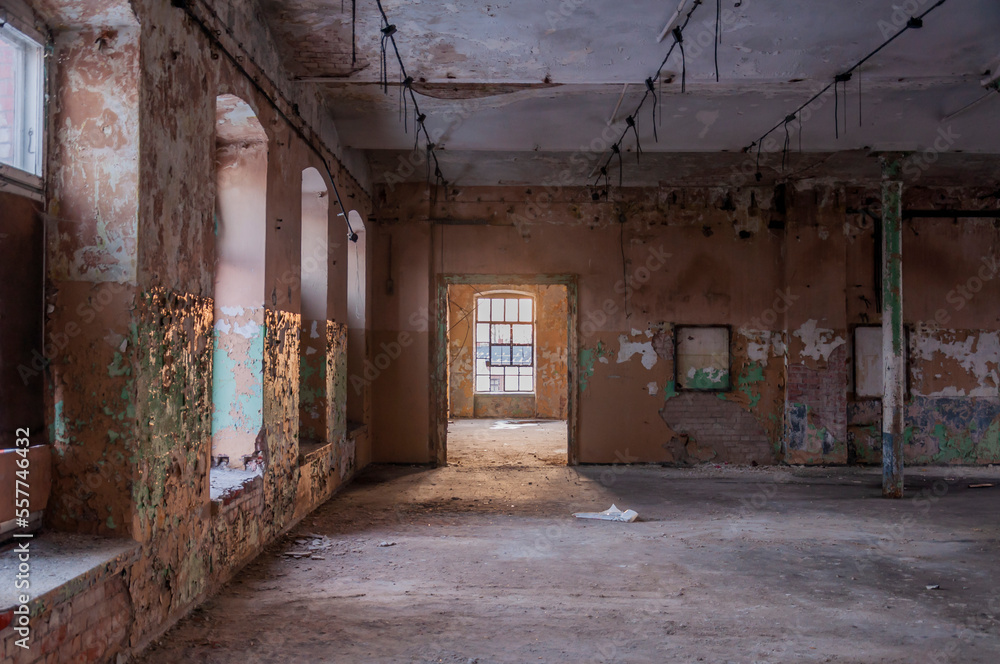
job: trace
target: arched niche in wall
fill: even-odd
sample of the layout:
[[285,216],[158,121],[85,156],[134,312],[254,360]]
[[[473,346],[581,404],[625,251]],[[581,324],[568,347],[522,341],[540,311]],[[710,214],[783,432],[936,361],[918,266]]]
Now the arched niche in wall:
[[327,388],[326,383],[329,258],[329,197],[327,185],[317,169],[311,167],[302,171],[301,190],[301,315],[300,372],[300,452],[306,452],[309,447],[327,443]]
[[[357,242],[348,242],[348,274],[347,295],[348,313],[347,317],[348,333],[348,375],[352,377],[364,376],[364,362],[366,358],[367,294],[367,235],[363,219],[355,209],[348,212],[351,229],[358,235]],[[347,386],[347,417],[350,428],[365,424],[365,385],[363,381],[351,379]]]
[[263,385],[266,207],[268,142],[266,134],[252,108],[240,98],[225,93],[216,99],[216,192],[215,213],[216,261],[214,281],[214,320],[212,453],[216,463],[227,460],[230,467],[242,469],[255,452],[255,442],[262,428]]

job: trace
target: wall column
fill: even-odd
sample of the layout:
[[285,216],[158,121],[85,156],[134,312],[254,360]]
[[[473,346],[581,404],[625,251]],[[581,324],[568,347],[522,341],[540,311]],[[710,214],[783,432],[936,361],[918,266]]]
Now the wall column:
[[883,312],[882,320],[883,394],[882,402],[883,496],[889,498],[903,498],[903,446],[905,385],[904,332],[902,305],[901,247],[902,241],[902,183],[899,179],[900,165],[898,159],[882,158],[882,255],[881,259]]

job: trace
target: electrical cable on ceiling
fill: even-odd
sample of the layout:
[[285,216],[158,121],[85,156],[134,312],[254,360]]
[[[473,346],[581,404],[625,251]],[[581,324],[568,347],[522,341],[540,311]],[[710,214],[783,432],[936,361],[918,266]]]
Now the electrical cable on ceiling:
[[[837,84],[843,82],[845,86],[845,99],[846,97],[846,81],[850,80],[853,71],[860,70],[861,66],[907,31],[923,27],[923,19],[934,10],[944,4],[948,0],[938,0],[934,4],[917,16],[911,17],[903,27],[856,63],[844,71],[836,75],[833,80],[788,115],[797,115],[833,87],[835,98],[835,134],[839,139],[839,98]],[[765,132],[756,140],[752,142],[742,150],[745,154],[757,146],[757,172],[755,176],[758,181],[762,178],[759,168],[760,151],[761,143],[772,133],[785,125],[786,120],[782,120]],[[859,107],[861,102],[859,93]]]
[[[221,41],[221,31],[212,28],[193,10],[191,0],[171,0],[172,6],[182,9],[212,43],[216,45],[237,71],[241,72],[250,84],[271,106],[280,118],[286,122],[300,139],[317,155],[323,165],[328,177],[348,229],[348,239],[352,242],[358,242],[358,236],[351,224],[330,166],[325,154],[307,137],[305,132],[279,105],[276,100],[264,88],[259,80],[259,76],[251,75],[243,63],[244,58],[262,72],[262,68],[248,55],[238,57],[232,54]],[[210,5],[205,7],[219,25],[227,25]],[[305,123],[298,114],[298,105],[286,101],[291,107],[291,112],[298,117],[300,122]],[[278,87],[264,75],[265,80],[274,88],[276,96],[280,94]],[[227,33],[232,37],[231,30],[227,28]]]
[[859,67],[857,71],[858,75],[858,91],[859,95],[858,99],[859,103],[859,127],[863,127],[862,120],[862,99],[861,76],[861,68]]
[[355,65],[357,61],[356,40],[356,0],[352,0],[352,65]]
[[647,78],[645,82],[646,86],[648,92],[653,93],[652,120],[652,125],[654,136],[654,141],[658,143],[658,139],[656,125],[656,111],[658,103],[655,93],[654,84],[652,78]]
[[683,44],[683,36],[680,27],[674,28],[674,36],[676,45],[678,46],[681,54],[682,66],[682,75],[681,90],[682,94],[686,92],[686,57]]
[[637,162],[639,161],[639,157],[642,152],[639,136],[637,131],[635,119],[631,116],[626,117],[626,123],[627,127],[631,128],[635,135],[636,145],[636,150]]
[[446,187],[447,183],[443,176],[435,150],[436,146],[431,140],[425,124],[426,114],[421,113],[412,85],[414,79],[407,74],[395,37],[397,30],[396,26],[390,22],[380,0],[375,0],[382,19],[381,38],[381,64],[380,81],[384,92],[388,94],[387,53],[387,47],[390,43],[393,50],[400,69],[401,87],[401,95],[403,99],[404,133],[408,129],[408,110],[406,104],[407,95],[414,108],[415,124],[415,145],[419,139],[420,132],[423,132],[426,141],[427,167],[429,174],[432,161],[434,168],[435,183]]
[[[673,28],[671,32],[674,40],[653,76],[646,79],[646,90],[632,114],[628,117],[632,122],[626,121],[626,126],[617,140],[611,145],[608,157],[600,168],[598,176],[593,186],[597,187],[603,177],[605,183],[603,196],[607,199],[609,195],[608,177],[608,168],[616,154],[619,159],[619,188],[622,184],[623,178],[621,163],[622,142],[629,131],[634,131],[638,140],[637,128],[634,120],[639,117],[639,112],[648,98],[653,97],[653,112],[655,117],[656,106],[660,106],[662,115],[662,101],[658,104],[656,97],[658,87],[661,94],[663,86],[661,78],[662,71],[673,52],[675,47],[679,47],[682,54],[682,93],[685,86],[686,69],[681,42],[683,38],[682,32],[687,26],[695,10],[702,4],[704,0],[695,0],[691,8],[687,13],[683,23]],[[592,195],[593,200],[599,200],[602,195],[595,191]],[[658,141],[654,121],[654,139]],[[637,139],[637,154],[639,148]]]

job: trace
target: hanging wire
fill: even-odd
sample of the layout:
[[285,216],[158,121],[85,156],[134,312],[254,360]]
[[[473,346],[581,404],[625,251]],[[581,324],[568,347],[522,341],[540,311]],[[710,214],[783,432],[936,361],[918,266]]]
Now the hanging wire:
[[785,135],[782,153],[782,165],[780,166],[784,172],[786,159],[788,153],[790,138],[788,127],[789,122],[795,119],[794,115],[786,117],[784,124],[784,129]]
[[682,77],[681,90],[682,94],[686,92],[686,58],[683,43],[683,35],[679,26],[674,28],[673,32],[676,44],[679,48],[681,54],[682,66]]
[[635,119],[631,116],[627,116],[626,123],[627,127],[631,128],[635,136],[636,144],[636,151],[637,163],[639,160],[639,158],[642,152],[639,136],[637,130]]
[[357,61],[356,36],[356,0],[352,0],[352,65],[355,65]]
[[[858,69],[869,60],[907,31],[911,29],[918,29],[923,27],[923,18],[949,0],[938,0],[933,5],[917,16],[910,18],[907,23],[894,34],[856,63],[842,73],[837,75],[833,81],[829,83],[793,111],[792,114],[797,114],[834,87],[835,97],[835,125],[838,124],[836,108],[837,102],[836,98],[837,94],[836,85],[841,77],[846,75],[845,81],[850,79],[851,72]],[[784,119],[765,132],[757,139],[744,148],[742,152],[748,152],[756,146],[758,150],[758,167],[759,165],[759,146],[770,134],[783,126]]]
[[658,138],[656,124],[656,109],[658,104],[656,95],[655,94],[654,84],[652,78],[647,78],[645,82],[648,93],[654,93],[652,97],[653,98],[652,115],[652,125],[654,136],[654,141],[658,143]]
[[861,75],[861,69],[859,66],[858,71],[858,91],[859,113],[859,127],[863,127],[862,119],[863,107],[862,98]]
[[[675,47],[679,47],[682,54],[682,93],[685,86],[686,64],[683,58],[683,46],[679,43],[683,39],[682,33],[690,21],[693,13],[705,0],[695,0],[693,5],[686,15],[682,24],[675,27],[671,34],[674,40],[653,76],[646,79],[646,90],[630,117],[634,121],[639,116],[639,112],[648,98],[652,97],[654,116],[658,105],[660,109],[660,118],[662,122],[662,100],[658,104],[656,98],[657,92],[662,93],[663,84],[661,79],[662,71],[673,52]],[[637,128],[627,123],[619,137],[610,148],[610,153],[600,169],[600,173],[594,182],[594,187],[598,186],[602,178],[606,179],[605,196],[609,194],[607,184],[608,178],[607,168],[617,154],[619,158],[619,164],[621,168],[621,149],[623,141],[628,132]],[[622,182],[622,174],[621,169],[619,173],[620,187]],[[656,136],[655,121],[654,123],[654,137]]]
[[384,93],[388,93],[387,55],[388,45],[391,45],[400,69],[400,92],[402,99],[402,109],[404,132],[408,132],[408,103],[414,107],[415,126],[415,150],[419,141],[420,133],[423,132],[426,141],[428,176],[429,181],[432,162],[435,179],[435,184],[448,185],[444,177],[436,153],[436,146],[431,140],[425,124],[427,115],[421,112],[412,84],[414,80],[406,71],[395,37],[397,31],[396,26],[390,23],[382,4],[381,0],[375,0],[382,19],[381,55],[382,81]]
[[717,10],[715,27],[714,52],[715,78],[716,82],[719,82],[718,47],[721,42],[722,37],[721,26],[721,0],[716,0],[716,6]]
[[[315,143],[315,139],[293,120],[293,116],[305,125],[296,105],[290,102],[278,90],[277,86],[264,74],[263,78],[273,91],[266,90],[259,74],[251,74],[245,62],[249,61],[258,72],[263,72],[262,68],[244,51],[246,57],[233,54],[221,40],[221,32],[210,27],[202,16],[193,8],[192,3],[178,3],[176,6],[183,10],[210,42],[214,44],[230,63],[271,106],[280,118],[284,120],[288,125],[320,160],[332,186],[334,195],[341,212],[338,216],[343,216],[348,229],[348,240],[357,243],[358,237],[351,224],[347,209],[343,202],[334,174],[326,155]],[[214,22],[219,25],[227,24],[210,4],[200,6],[208,12]],[[283,110],[276,97],[281,97],[291,108],[290,112]],[[6,24],[6,10],[0,9],[0,27]]]

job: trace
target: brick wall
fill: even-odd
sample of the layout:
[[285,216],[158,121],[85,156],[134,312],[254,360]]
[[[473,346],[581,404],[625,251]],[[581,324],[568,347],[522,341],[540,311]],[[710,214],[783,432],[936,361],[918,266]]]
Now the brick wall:
[[104,661],[127,646],[128,631],[132,621],[132,608],[124,575],[112,564],[79,583],[77,579],[36,600],[31,605],[31,632],[27,650],[14,644],[20,637],[11,624],[14,617],[12,610],[0,615],[0,640],[3,644],[1,664],[37,664],[55,662],[81,664]]
[[721,398],[716,393],[699,393],[691,392],[681,394],[666,401],[660,413],[665,422],[678,436],[668,445],[676,463],[720,462],[737,464],[772,463],[774,455],[766,433],[753,414],[738,404]]
[[826,365],[812,366],[797,363],[789,365],[787,384],[787,427],[786,432],[789,458],[790,462],[813,461],[820,455],[827,461],[842,463],[847,461],[847,345],[842,345],[831,352]]

